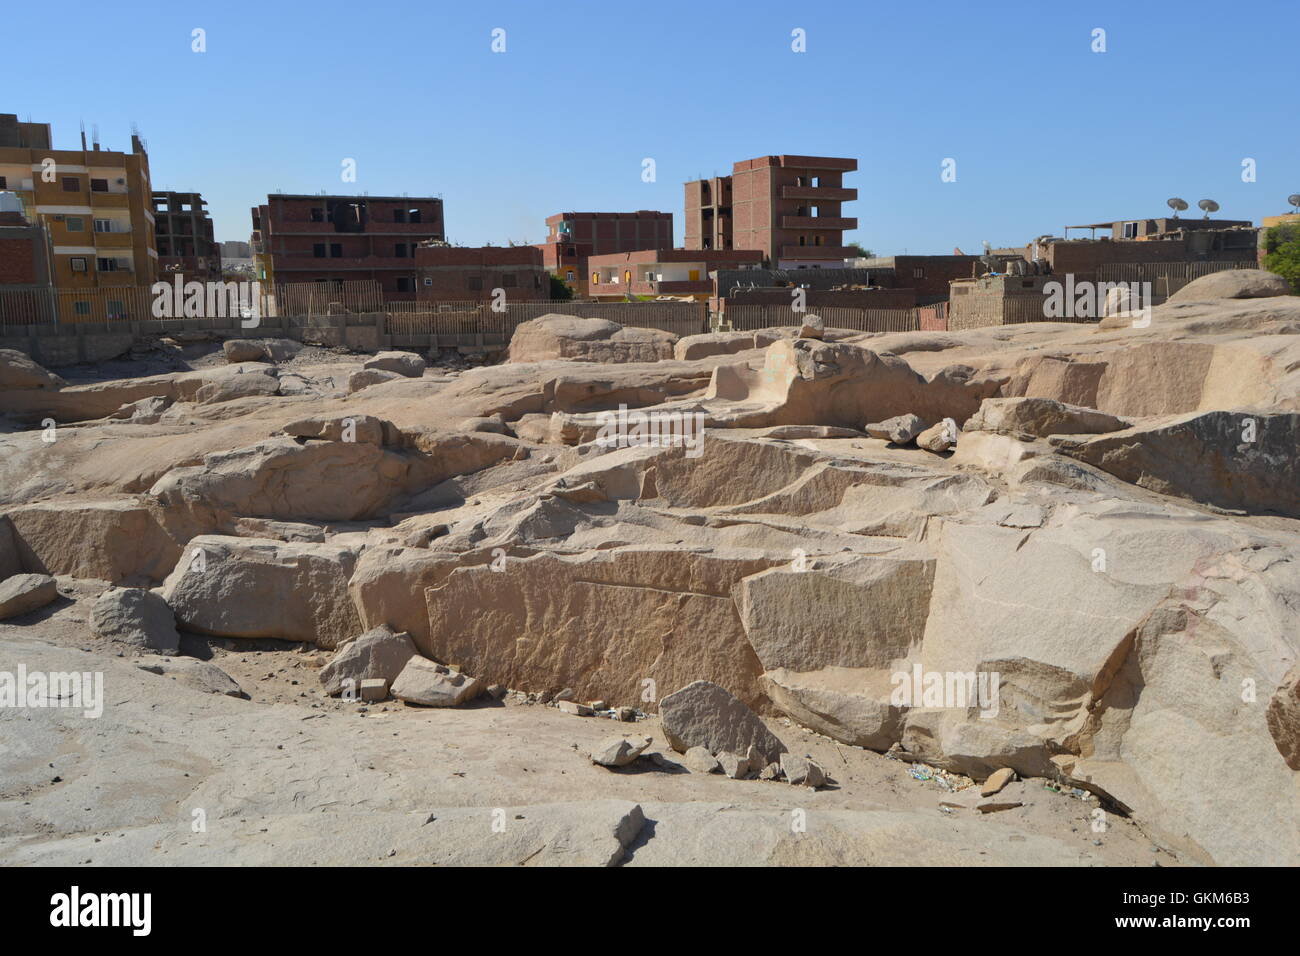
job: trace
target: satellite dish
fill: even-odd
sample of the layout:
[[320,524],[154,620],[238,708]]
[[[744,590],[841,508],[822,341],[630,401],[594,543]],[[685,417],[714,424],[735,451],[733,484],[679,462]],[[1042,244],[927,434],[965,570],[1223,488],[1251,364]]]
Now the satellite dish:
[[1288,197],[1288,203],[1294,207],[1300,210],[1300,194],[1293,194]]
[[1173,218],[1178,218],[1178,212],[1183,211],[1189,208],[1188,203],[1184,200],[1177,197],[1167,199],[1167,204],[1174,212]]
[[1210,214],[1218,211],[1220,207],[1218,203],[1211,199],[1203,199],[1198,202],[1198,207],[1206,213],[1203,218],[1208,219]]

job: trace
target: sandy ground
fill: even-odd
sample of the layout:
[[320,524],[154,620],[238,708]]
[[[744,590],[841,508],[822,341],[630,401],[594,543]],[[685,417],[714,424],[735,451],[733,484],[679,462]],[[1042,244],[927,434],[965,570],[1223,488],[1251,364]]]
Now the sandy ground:
[[[209,659],[237,681],[250,700],[196,692],[174,676],[152,674],[136,666],[155,660],[92,637],[84,622],[99,584],[60,578],[61,599],[41,611],[0,624],[0,672],[26,667],[104,671],[106,710],[99,720],[80,719],[66,710],[0,710],[0,862],[36,864],[427,863],[459,847],[458,863],[604,863],[610,847],[624,864],[793,863],[1179,865],[1129,820],[1107,813],[1105,832],[1093,831],[1097,800],[1054,791],[1042,780],[1014,781],[996,799],[1021,807],[989,814],[978,813],[979,785],[951,790],[936,779],[918,780],[910,763],[824,739],[782,718],[767,722],[792,752],[808,754],[825,768],[832,782],[817,791],[761,780],[740,781],[688,771],[667,745],[655,715],[630,723],[573,715],[513,696],[450,710],[420,708],[396,702],[353,704],[323,696],[317,676],[328,654],[306,645],[186,636],[182,651]],[[623,734],[654,738],[650,751],[663,755],[615,771],[591,764],[587,753],[603,739]],[[648,822],[624,855],[610,840],[604,812],[639,803]],[[531,835],[501,859],[497,844],[480,845],[497,816]],[[434,851],[411,840],[412,817],[440,818],[448,829]],[[787,819],[802,813],[808,832],[786,835]],[[192,832],[194,810],[202,810],[208,832]]]

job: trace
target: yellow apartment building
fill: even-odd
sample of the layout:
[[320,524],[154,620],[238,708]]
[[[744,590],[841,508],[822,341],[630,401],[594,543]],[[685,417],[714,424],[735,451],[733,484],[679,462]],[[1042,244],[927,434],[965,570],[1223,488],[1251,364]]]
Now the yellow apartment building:
[[[158,268],[148,156],[142,141],[133,133],[130,153],[101,149],[97,141],[88,146],[83,131],[80,150],[53,149],[50,124],[19,122],[15,114],[0,114],[0,189],[15,192],[22,201],[28,220],[45,224],[51,239],[54,283],[60,292],[151,286],[156,280]],[[73,319],[90,316],[107,293],[97,293],[72,303]]]

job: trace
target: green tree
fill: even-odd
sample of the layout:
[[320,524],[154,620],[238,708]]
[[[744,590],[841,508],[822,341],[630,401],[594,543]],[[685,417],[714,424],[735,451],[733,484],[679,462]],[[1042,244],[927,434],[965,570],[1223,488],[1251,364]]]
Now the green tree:
[[1270,227],[1265,235],[1263,266],[1268,270],[1284,277],[1290,284],[1294,294],[1300,294],[1300,226],[1290,225]]
[[847,244],[847,247],[851,252],[854,257],[867,258],[874,258],[875,254],[870,250],[866,249],[857,242]]
[[550,286],[550,299],[567,301],[573,299],[573,293],[571,289],[564,281],[554,274],[549,274]]

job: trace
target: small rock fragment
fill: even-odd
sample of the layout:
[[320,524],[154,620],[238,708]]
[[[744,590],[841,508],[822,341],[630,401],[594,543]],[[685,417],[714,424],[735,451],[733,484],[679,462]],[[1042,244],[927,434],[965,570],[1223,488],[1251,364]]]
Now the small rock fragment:
[[997,770],[987,778],[980,791],[981,797],[987,797],[997,794],[1009,783],[1016,779],[1016,775],[1013,769],[1005,767]]
[[595,748],[590,755],[592,762],[602,766],[615,767],[624,766],[633,762],[652,741],[652,737],[644,737],[639,740],[622,737],[613,737],[604,741]]
[[991,801],[976,805],[977,810],[982,813],[990,813],[1004,811],[1014,809],[1023,806],[1023,802],[1007,801],[1002,802]]
[[785,753],[780,756],[780,768],[789,783],[814,788],[824,785],[826,781],[824,770],[808,757]]
[[703,746],[696,746],[688,749],[684,755],[683,761],[690,770],[700,773],[712,773],[721,771],[722,766],[716,758]]

